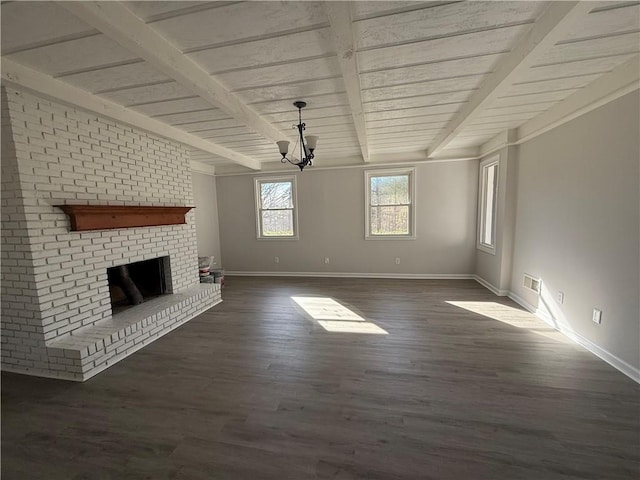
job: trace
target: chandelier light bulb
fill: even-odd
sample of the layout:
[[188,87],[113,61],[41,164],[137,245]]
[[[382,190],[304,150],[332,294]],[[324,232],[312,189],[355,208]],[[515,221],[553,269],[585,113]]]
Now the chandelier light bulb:
[[285,140],[280,140],[282,141],[278,141],[277,144],[279,148],[280,153],[284,156],[283,157],[288,153],[288,147],[290,143],[289,141]]
[[307,147],[310,151],[314,151],[316,147],[318,136],[313,135],[309,135],[305,137]]

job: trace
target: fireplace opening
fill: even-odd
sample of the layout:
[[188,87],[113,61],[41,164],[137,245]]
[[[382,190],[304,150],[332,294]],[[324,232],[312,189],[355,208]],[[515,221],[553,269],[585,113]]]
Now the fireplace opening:
[[167,290],[165,274],[165,265],[169,262],[169,257],[161,257],[157,258],[108,268],[107,273],[113,314],[119,313],[133,306],[138,305],[148,300],[165,294]]

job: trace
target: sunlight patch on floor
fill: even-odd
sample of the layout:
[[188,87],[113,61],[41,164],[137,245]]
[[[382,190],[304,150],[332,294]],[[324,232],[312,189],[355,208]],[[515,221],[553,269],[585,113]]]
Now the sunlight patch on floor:
[[291,298],[301,309],[305,315],[329,332],[348,333],[375,334],[389,334],[385,330],[373,323],[368,321],[360,315],[340,303],[333,298],[325,297],[301,297],[297,296]]
[[568,339],[558,331],[546,324],[541,320],[529,312],[498,303],[494,302],[478,301],[445,301],[449,304],[466,310],[501,322],[518,328],[530,330],[535,333],[557,341],[568,343]]
[[321,320],[317,322],[328,332],[351,333],[374,334],[381,334],[385,335],[389,333],[375,324],[370,322],[359,322]]

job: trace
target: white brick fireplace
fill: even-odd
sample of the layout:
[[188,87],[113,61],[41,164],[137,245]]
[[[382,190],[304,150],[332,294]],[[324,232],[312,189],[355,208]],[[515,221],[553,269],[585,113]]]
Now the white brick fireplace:
[[[187,213],[187,224],[80,232],[70,232],[68,217],[55,205],[74,204],[161,206],[193,206],[189,152],[180,144],[20,91],[6,88],[2,95],[2,368],[9,371],[76,380],[85,380],[221,301],[219,285],[199,284],[194,213]],[[164,256],[170,257],[165,273],[168,294],[131,308],[117,315],[112,315],[106,268]]]

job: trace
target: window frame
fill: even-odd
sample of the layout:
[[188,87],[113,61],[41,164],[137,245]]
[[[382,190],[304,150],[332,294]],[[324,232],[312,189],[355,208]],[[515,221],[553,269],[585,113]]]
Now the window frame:
[[[479,191],[478,204],[477,241],[476,245],[478,250],[494,255],[496,254],[497,236],[498,203],[499,195],[500,161],[499,156],[493,156],[480,162],[479,169]],[[483,240],[486,235],[485,225],[485,221],[487,214],[487,206],[489,182],[488,171],[492,166],[496,166],[493,193],[492,218],[491,227],[492,231],[491,236],[493,243],[485,243]]]
[[[408,167],[405,168],[365,170],[364,174],[365,192],[365,240],[416,240],[416,171],[415,167]],[[390,176],[397,176],[399,175],[408,175],[409,179],[409,213],[408,217],[409,223],[409,234],[376,235],[371,233],[371,178],[375,177]]]
[[[286,176],[280,176],[258,177],[254,177],[254,195],[256,226],[256,234],[258,240],[299,240],[298,227],[298,222],[297,187],[295,174]],[[264,236],[262,228],[262,210],[277,210],[275,209],[262,209],[261,185],[267,183],[282,183],[290,181],[292,190],[292,208],[283,210],[292,210],[293,228],[293,236]]]

